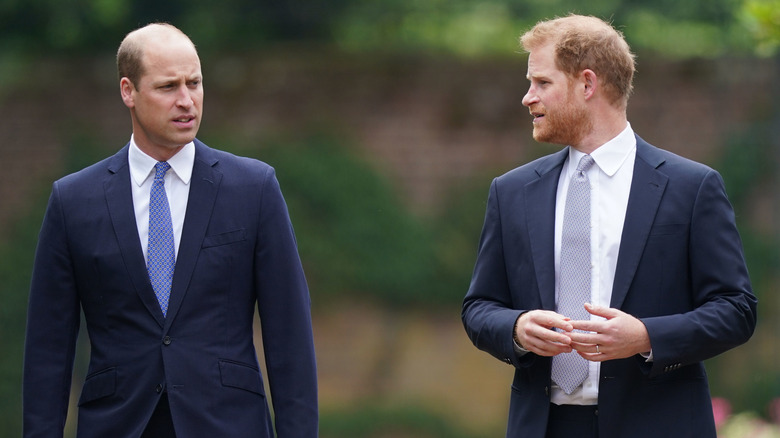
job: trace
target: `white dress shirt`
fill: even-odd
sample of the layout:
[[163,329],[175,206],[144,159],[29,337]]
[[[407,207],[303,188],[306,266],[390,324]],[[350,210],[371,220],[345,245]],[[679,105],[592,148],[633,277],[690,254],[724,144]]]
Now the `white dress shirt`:
[[[195,151],[194,142],[186,145],[175,155],[167,161],[172,169],[165,174],[165,188],[170,208],[176,255],[178,255],[187,203],[194,161]],[[151,187],[154,179],[154,167],[157,161],[140,150],[131,136],[128,158],[133,201],[137,227],[144,257],[148,262],[147,255],[149,224],[149,208]]]
[[[592,167],[586,172],[591,185],[591,303],[598,306],[609,307],[611,298],[616,266],[631,185],[636,154],[636,138],[629,123],[626,128],[617,136],[591,153],[596,165]],[[568,158],[561,173],[556,198],[555,239],[555,277],[556,295],[559,289],[560,279],[560,261],[563,219],[569,181],[576,170],[577,164],[585,154],[570,147]],[[598,386],[600,370],[600,362],[589,362],[589,377],[572,394],[568,395],[556,385],[552,386],[551,401],[556,404],[593,405],[598,403]],[[601,318],[591,315],[591,320]]]

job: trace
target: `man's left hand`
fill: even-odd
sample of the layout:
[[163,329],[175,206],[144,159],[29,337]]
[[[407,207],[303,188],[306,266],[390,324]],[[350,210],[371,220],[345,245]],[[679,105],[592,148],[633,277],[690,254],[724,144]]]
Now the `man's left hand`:
[[643,353],[649,353],[651,349],[650,339],[645,326],[639,319],[617,309],[585,304],[585,309],[591,314],[605,318],[605,320],[570,321],[575,330],[581,330],[588,333],[572,332],[568,333],[572,341],[570,345],[586,360],[598,362],[608,360],[624,358]]

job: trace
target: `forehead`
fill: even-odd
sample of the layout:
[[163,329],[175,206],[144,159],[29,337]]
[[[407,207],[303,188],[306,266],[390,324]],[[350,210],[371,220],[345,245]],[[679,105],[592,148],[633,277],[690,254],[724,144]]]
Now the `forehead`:
[[187,39],[173,37],[173,38],[156,39],[148,42],[145,46],[143,52],[144,76],[161,77],[196,76],[201,74],[200,60],[194,47]]
[[530,78],[543,76],[546,77],[552,77],[565,74],[558,68],[555,61],[555,50],[553,44],[549,44],[533,49],[529,52],[527,77]]

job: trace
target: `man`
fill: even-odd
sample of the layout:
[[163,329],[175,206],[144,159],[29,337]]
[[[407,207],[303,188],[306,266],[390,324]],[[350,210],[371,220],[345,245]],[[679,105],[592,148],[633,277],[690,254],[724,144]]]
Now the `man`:
[[[82,309],[91,345],[90,365],[78,404],[78,438],[257,437],[317,437],[318,423],[316,374],[308,290],[286,207],[272,168],[264,163],[215,150],[195,139],[202,117],[203,89],[200,61],[193,43],[178,29],[168,24],[152,24],[127,34],[117,53],[122,101],[130,110],[133,132],[130,142],[114,156],[55,182],[40,234],[30,291],[24,370],[24,437],[62,437],[68,406],[75,346]],[[273,424],[253,342],[254,306],[258,307],[275,420]]]
[[516,367],[511,396],[507,437],[537,438],[716,437],[703,361],[749,340],[756,323],[756,300],[752,293],[740,241],[721,177],[710,168],[653,147],[633,133],[625,113],[631,89],[635,58],[620,33],[598,18],[573,15],[538,24],[520,39],[529,56],[527,76],[531,85],[523,100],[533,117],[533,136],[537,141],[567,145],[564,149],[513,170],[493,180],[472,281],[464,300],[462,317],[467,333],[475,346]]

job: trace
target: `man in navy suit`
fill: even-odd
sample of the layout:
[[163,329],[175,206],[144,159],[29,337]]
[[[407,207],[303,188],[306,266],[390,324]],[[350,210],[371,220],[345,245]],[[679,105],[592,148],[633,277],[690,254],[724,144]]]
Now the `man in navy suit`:
[[[466,332],[476,347],[515,367],[511,396],[507,437],[537,438],[716,437],[706,373],[701,362],[747,341],[756,327],[756,307],[731,206],[719,173],[707,167],[654,147],[634,134],[625,114],[635,66],[634,57],[619,31],[598,18],[573,15],[537,24],[520,39],[529,56],[527,77],[531,85],[523,100],[533,118],[533,136],[536,141],[567,145],[563,150],[522,166],[495,179],[490,187],[487,210],[471,284],[463,303],[462,317]],[[584,191],[569,192],[569,183],[576,179],[586,183]],[[572,197],[572,220],[565,215]],[[578,168],[580,161],[591,165]]]
[[[273,169],[265,163],[212,149],[195,138],[202,118],[203,87],[200,63],[194,44],[178,29],[168,24],[153,24],[129,33],[117,53],[121,98],[130,111],[133,129],[130,143],[113,156],[54,183],[37,248],[29,301],[24,371],[24,437],[62,437],[69,403],[76,339],[82,310],[91,346],[89,369],[78,402],[78,438],[315,437],[318,429],[317,384],[308,290],[288,213]],[[165,204],[174,265],[168,265],[169,283],[161,295],[150,277],[156,222],[150,221],[150,210],[156,210]],[[259,313],[263,348],[276,421],[272,419],[253,340],[254,309]],[[166,162],[162,174],[166,204],[150,199],[157,165]]]

